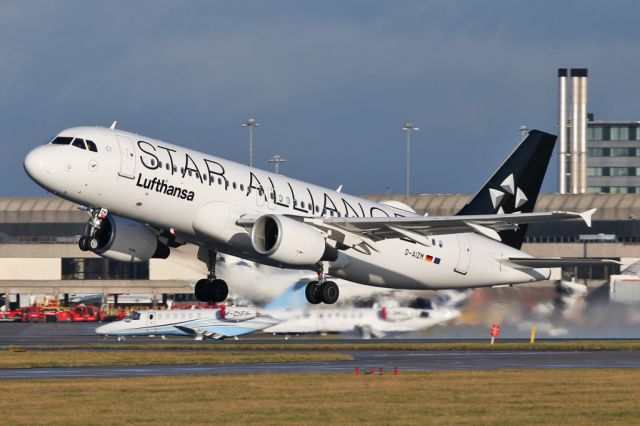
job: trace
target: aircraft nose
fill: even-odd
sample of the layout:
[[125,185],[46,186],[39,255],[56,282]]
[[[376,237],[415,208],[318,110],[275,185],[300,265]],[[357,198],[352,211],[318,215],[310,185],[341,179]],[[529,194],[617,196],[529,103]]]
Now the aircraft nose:
[[41,184],[44,178],[49,171],[46,166],[45,159],[46,161],[46,147],[41,146],[34,149],[28,153],[24,160],[24,169],[31,179]]
[[112,329],[111,324],[105,324],[98,327],[94,330],[95,332],[96,333],[102,335],[108,335],[111,330]]

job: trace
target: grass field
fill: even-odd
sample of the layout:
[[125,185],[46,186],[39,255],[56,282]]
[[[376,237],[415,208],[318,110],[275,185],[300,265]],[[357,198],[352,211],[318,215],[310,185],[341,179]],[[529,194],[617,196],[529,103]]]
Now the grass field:
[[0,350],[37,350],[58,351],[95,349],[106,350],[135,350],[139,349],[214,351],[282,351],[293,350],[345,351],[474,351],[640,351],[640,340],[620,341],[608,341],[571,341],[567,342],[549,341],[540,341],[533,345],[528,342],[498,342],[494,344],[474,342],[455,342],[451,343],[435,342],[416,343],[412,342],[352,343],[277,343],[261,344],[242,344],[222,342],[191,344],[176,344],[171,342],[152,344],[129,344],[109,343],[18,347],[4,346]]
[[70,367],[87,366],[121,366],[132,365],[197,364],[288,362],[315,361],[334,361],[353,360],[352,356],[339,353],[313,352],[219,352],[209,351],[205,352],[199,351],[178,352],[162,351],[69,351],[65,352],[55,351],[30,351],[21,352],[5,351],[0,353],[0,368]]
[[640,370],[507,370],[494,372],[477,371],[463,372],[402,373],[398,376],[355,376],[351,374],[313,375],[210,376],[67,380],[53,381],[3,381],[4,392],[0,404],[4,424],[226,424],[463,424],[539,424],[568,425],[640,424]]

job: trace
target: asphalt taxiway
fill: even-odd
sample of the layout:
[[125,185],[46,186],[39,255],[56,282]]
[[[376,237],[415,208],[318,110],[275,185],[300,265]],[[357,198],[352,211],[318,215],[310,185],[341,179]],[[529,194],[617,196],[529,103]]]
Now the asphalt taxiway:
[[629,351],[542,352],[459,352],[367,351],[345,352],[354,356],[354,361],[232,364],[190,365],[165,365],[53,368],[11,369],[0,369],[0,379],[52,379],[75,378],[102,378],[160,376],[205,375],[326,373],[354,372],[357,366],[363,375],[373,370],[378,374],[381,367],[384,374],[392,374],[394,368],[398,368],[398,372],[423,371],[524,369],[631,368],[640,368],[640,353]]

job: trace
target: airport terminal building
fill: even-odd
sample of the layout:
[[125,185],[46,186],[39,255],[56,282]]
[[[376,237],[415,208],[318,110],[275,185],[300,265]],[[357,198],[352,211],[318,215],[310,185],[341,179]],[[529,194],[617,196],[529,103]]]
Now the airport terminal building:
[[[132,263],[113,261],[79,249],[77,243],[89,216],[76,205],[56,197],[22,198],[0,198],[0,294],[104,294],[140,293],[151,294],[158,303],[171,294],[176,300],[192,300],[193,283],[207,275],[206,266],[196,258],[196,247],[187,245],[173,250],[168,260],[152,259],[148,262]],[[599,208],[593,218],[593,228],[587,228],[582,221],[533,224],[529,226],[523,250],[535,256],[561,256],[617,259],[623,263],[622,268],[640,259],[640,194],[553,194],[540,196],[535,211],[563,210],[576,212]],[[393,199],[407,204],[421,214],[438,215],[453,215],[463,207],[469,195],[442,195],[393,196],[371,195],[366,198],[377,201]],[[587,280],[592,285],[601,284],[610,274],[619,273],[620,267],[574,268],[563,271],[565,275]],[[554,279],[560,278],[561,274],[557,269]],[[23,295],[21,303],[28,303]]]

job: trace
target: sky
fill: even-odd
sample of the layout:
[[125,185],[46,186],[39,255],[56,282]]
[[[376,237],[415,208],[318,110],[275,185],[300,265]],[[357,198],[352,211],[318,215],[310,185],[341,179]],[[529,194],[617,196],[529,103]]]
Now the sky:
[[[589,67],[589,110],[601,119],[640,120],[640,1],[423,1],[135,1],[61,1],[0,1],[0,147],[0,196],[42,196],[46,192],[28,179],[21,164],[26,153],[70,126],[108,126],[116,119],[120,128],[243,163],[248,162],[248,134],[241,124],[250,117],[262,124],[254,131],[254,165],[272,170],[267,160],[277,154],[288,160],[280,169],[286,175],[328,187],[344,186],[343,192],[354,194],[405,193],[405,148],[404,121],[411,121],[422,130],[412,135],[411,164],[411,193],[473,193],[518,144],[521,124],[557,134],[557,67]],[[557,189],[557,159],[554,155],[542,191],[553,192]]]

